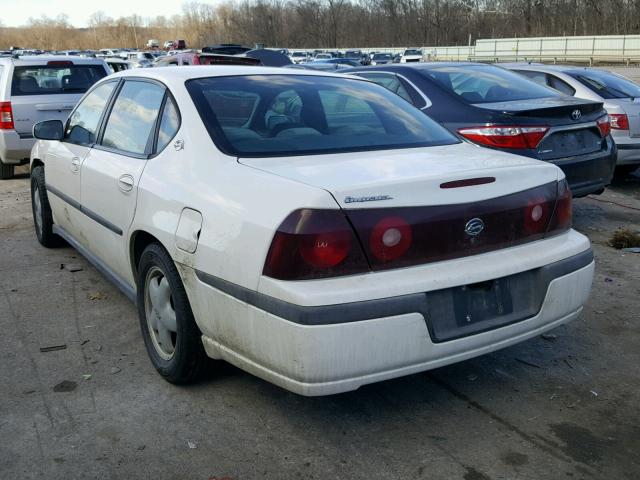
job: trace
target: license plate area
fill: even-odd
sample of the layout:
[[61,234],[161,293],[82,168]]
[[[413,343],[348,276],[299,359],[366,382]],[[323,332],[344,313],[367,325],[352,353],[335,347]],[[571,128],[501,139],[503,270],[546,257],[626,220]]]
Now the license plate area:
[[499,279],[455,288],[453,293],[454,299],[454,309],[456,324],[460,327],[464,327],[471,324],[485,321],[491,318],[513,313],[513,306],[508,278]]
[[539,312],[546,292],[546,285],[537,269],[509,276],[478,283],[455,287],[427,293],[427,325],[433,342],[437,343],[451,340],[502,327],[534,316]]
[[581,129],[556,132],[547,137],[538,147],[538,152],[542,160],[572,156],[581,155],[598,151],[602,149],[602,139],[596,128],[589,128],[587,129]]

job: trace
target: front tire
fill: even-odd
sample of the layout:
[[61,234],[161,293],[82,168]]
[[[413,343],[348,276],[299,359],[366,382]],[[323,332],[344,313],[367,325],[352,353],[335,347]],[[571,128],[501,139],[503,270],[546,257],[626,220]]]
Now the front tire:
[[13,178],[14,174],[14,165],[10,164],[7,164],[3,163],[0,159],[0,179],[4,180]]
[[156,243],[152,243],[144,250],[138,265],[137,288],[137,301],[140,325],[146,349],[153,365],[162,377],[170,383],[179,384],[191,383],[199,379],[207,362],[207,358],[201,339],[201,333],[195,322],[188,298],[179,274],[171,258],[164,248]]
[[36,235],[40,244],[48,248],[56,247],[61,243],[61,239],[53,233],[53,219],[46,188],[45,179],[44,167],[38,166],[32,170],[31,177],[31,192],[32,210]]

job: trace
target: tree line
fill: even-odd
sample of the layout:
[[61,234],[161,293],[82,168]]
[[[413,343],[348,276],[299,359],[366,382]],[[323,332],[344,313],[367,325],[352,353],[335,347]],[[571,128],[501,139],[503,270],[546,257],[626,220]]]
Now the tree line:
[[113,48],[143,48],[148,39],[168,40],[185,39],[191,48],[218,43],[264,44],[269,47],[310,48],[383,47],[465,45],[480,38],[622,34],[640,34],[640,0],[240,0],[216,5],[194,2],[183,4],[181,13],[171,16],[144,17],[140,15],[112,18],[101,11],[92,14],[84,28],[78,28],[70,24],[67,16],[30,18],[26,25],[19,27],[0,27],[0,50],[15,46],[52,50]]

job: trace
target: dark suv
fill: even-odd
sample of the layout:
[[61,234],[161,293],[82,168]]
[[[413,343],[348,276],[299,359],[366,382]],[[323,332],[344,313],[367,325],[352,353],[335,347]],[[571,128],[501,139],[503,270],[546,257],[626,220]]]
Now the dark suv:
[[393,91],[453,132],[470,141],[482,146],[506,151],[554,163],[564,171],[574,196],[583,196],[593,193],[600,193],[612,178],[618,152],[610,134],[609,118],[602,103],[565,96],[556,91],[537,84],[514,72],[492,65],[458,62],[444,63],[401,64],[349,69],[342,71],[369,79]]

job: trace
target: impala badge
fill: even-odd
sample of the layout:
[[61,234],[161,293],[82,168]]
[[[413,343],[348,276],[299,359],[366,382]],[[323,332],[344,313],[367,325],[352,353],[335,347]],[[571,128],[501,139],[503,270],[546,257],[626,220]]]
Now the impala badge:
[[464,229],[466,234],[470,236],[474,237],[478,235],[483,231],[484,227],[484,222],[479,218],[473,218],[467,222]]

